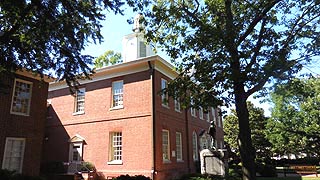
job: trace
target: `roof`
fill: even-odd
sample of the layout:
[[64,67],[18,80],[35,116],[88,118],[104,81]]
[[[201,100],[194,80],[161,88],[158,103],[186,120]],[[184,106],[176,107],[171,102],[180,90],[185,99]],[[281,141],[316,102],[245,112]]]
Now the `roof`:
[[[178,74],[173,65],[172,65],[168,62],[157,55],[153,55],[155,56],[152,56],[141,58],[131,61],[114,65],[108,66],[102,68],[96,69],[94,74],[91,77],[91,79],[79,80],[79,84],[84,84],[102,80],[126,75],[144,71],[150,69],[148,62],[153,66],[153,68],[169,77],[169,78],[174,79]],[[60,89],[67,88],[68,86],[65,81],[61,81],[59,82],[53,82],[49,84],[49,91],[52,91]]]

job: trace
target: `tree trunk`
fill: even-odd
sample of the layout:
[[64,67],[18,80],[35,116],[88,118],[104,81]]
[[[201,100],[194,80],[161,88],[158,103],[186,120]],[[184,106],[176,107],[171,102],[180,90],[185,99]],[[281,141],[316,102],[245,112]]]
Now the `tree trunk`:
[[247,98],[245,95],[243,86],[239,86],[237,90],[235,90],[235,100],[236,110],[239,122],[239,126],[238,145],[239,147],[242,164],[243,180],[256,180],[255,161],[254,163],[255,157],[255,152],[254,148],[252,144],[251,134],[251,130],[249,124],[249,115],[247,106],[246,102]]

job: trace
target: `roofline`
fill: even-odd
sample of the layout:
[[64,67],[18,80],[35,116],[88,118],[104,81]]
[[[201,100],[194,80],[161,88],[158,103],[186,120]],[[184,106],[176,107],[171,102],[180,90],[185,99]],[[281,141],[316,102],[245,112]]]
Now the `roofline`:
[[56,81],[54,80],[56,79],[49,76],[45,75],[44,76],[42,79],[41,77],[38,73],[30,71],[24,68],[19,70],[18,70],[14,73],[25,77],[26,77],[34,79],[41,81],[42,80],[48,83]]
[[[95,74],[92,74],[92,79],[79,80],[79,84],[84,84],[92,82],[99,81],[105,79],[109,79],[115,77],[131,74],[144,71],[149,69],[148,64],[149,61],[154,62],[153,64],[155,69],[161,72],[162,72],[172,79],[174,79],[178,74],[174,69],[176,68],[158,55],[152,55],[154,56],[150,56],[136,59],[136,60],[131,61],[113,65],[100,68],[94,70]],[[49,91],[52,91],[60,89],[67,88],[68,87],[65,81],[59,81],[57,82],[51,82],[49,85]],[[133,67],[132,69],[128,70],[128,67]]]

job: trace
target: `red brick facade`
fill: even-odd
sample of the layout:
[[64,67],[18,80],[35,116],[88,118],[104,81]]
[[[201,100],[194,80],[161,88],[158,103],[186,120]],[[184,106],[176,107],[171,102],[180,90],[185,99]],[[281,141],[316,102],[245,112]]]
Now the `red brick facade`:
[[[189,110],[175,111],[174,102],[171,98],[167,107],[163,107],[161,97],[158,93],[161,89],[161,78],[169,81],[177,75],[170,65],[158,56],[145,58],[100,69],[94,75],[92,79],[82,82],[80,88],[85,88],[84,113],[74,113],[75,96],[70,95],[68,87],[62,83],[51,84],[49,88],[49,99],[50,105],[46,128],[46,134],[47,140],[44,144],[44,151],[43,162],[50,162],[55,161],[70,162],[70,140],[76,136],[83,138],[83,144],[81,160],[92,162],[96,167],[98,172],[102,173],[105,177],[124,174],[137,175],[141,174],[159,180],[164,180],[180,176],[184,174],[197,171],[193,158],[192,136],[193,132],[199,133],[203,129],[207,130],[210,123],[205,119],[201,120],[197,117],[192,117]],[[111,132],[122,132],[121,161],[111,161],[110,153],[111,149]],[[123,81],[123,107],[116,109],[112,108],[112,83],[116,81]],[[162,130],[167,130],[169,134],[169,161],[163,161],[162,136]],[[176,132],[182,134],[182,160],[176,160]],[[217,140],[223,141],[222,126],[217,128]],[[212,112],[209,119],[213,120]],[[198,147],[200,140],[198,136]]]
[[[6,147],[8,152],[10,148],[10,142],[6,146],[6,141],[11,138],[21,140],[20,142],[24,142],[24,147],[23,147],[20,155],[21,161],[21,168],[20,173],[28,175],[39,175],[42,147],[43,142],[45,121],[47,114],[47,106],[48,82],[41,82],[27,72],[19,72],[13,76],[5,75],[1,75],[0,80],[3,84],[5,88],[3,90],[0,94],[0,166],[4,169],[7,165],[9,160],[4,162],[5,155],[9,159],[5,152]],[[13,98],[12,99],[15,85],[15,80],[26,82],[32,84],[31,93],[30,109],[28,113],[24,115],[14,114],[11,110]]]

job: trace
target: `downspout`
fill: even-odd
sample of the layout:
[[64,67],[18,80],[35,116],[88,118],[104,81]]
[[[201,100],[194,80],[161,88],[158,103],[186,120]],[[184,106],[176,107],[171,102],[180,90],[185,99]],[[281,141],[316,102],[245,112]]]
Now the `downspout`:
[[155,89],[155,81],[154,76],[155,72],[154,68],[151,63],[152,62],[148,61],[149,70],[150,74],[151,84],[151,97],[152,107],[151,112],[152,122],[151,126],[152,132],[152,164],[151,175],[151,179],[153,180],[155,179],[154,175],[156,174],[156,156],[155,152],[156,146],[155,140],[156,142],[156,131],[155,124],[156,120],[155,115],[155,96],[156,98]]
[[189,144],[190,146],[189,139],[189,124],[188,113],[188,109],[189,108],[185,109],[185,115],[186,131],[186,139],[187,155],[187,169],[188,173],[191,173],[190,164],[190,148]]

